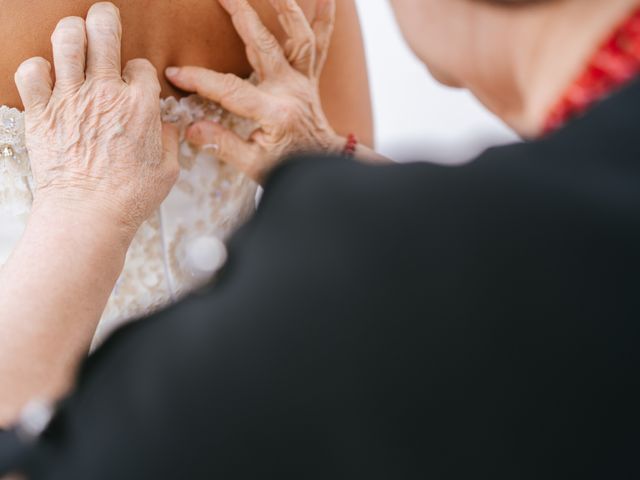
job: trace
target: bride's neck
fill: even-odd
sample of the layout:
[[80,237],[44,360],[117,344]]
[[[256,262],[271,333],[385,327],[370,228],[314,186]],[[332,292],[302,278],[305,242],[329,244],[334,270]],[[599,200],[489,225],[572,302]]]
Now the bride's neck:
[[602,43],[629,14],[640,5],[638,0],[565,0],[541,3],[518,12],[510,12],[495,21],[509,22],[502,25],[502,30],[509,38],[503,38],[501,51],[490,54],[484,58],[507,59],[483,66],[475,84],[468,85],[484,103],[524,137],[532,138],[540,134],[551,109],[581,72]]

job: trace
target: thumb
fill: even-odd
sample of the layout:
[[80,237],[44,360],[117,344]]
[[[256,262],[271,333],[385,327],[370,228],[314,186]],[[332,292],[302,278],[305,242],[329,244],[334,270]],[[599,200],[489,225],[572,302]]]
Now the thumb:
[[163,154],[162,161],[165,167],[170,174],[171,186],[173,186],[178,179],[180,174],[179,155],[179,151],[180,129],[175,125],[166,123],[162,123],[162,138]]
[[173,162],[178,163],[180,129],[175,124],[163,123],[162,128],[163,157],[165,161]]

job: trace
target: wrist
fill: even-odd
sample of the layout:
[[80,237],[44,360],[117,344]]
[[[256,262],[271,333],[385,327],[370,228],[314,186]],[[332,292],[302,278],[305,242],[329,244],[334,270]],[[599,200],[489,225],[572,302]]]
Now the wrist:
[[388,164],[392,161],[367,147],[358,141],[356,135],[351,134],[347,137],[336,135],[333,141],[334,149],[330,152],[370,164]]
[[102,251],[108,250],[113,255],[125,255],[135,235],[137,229],[123,221],[109,209],[86,202],[82,203],[59,197],[49,196],[38,196],[34,200],[27,228],[46,231],[51,239],[67,241],[72,245],[77,244]]
[[327,137],[326,146],[325,150],[329,153],[339,155],[344,153],[345,147],[347,145],[348,141],[347,137],[344,137],[338,134],[334,133]]

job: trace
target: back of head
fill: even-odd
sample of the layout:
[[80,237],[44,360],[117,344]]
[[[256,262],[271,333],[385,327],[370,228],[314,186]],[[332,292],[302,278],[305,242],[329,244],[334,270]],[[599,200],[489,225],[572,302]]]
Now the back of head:
[[549,110],[576,76],[580,74],[598,47],[624,19],[640,6],[639,0],[391,0],[406,39],[416,53],[438,80],[451,86],[468,88],[486,106],[524,136],[536,136]]

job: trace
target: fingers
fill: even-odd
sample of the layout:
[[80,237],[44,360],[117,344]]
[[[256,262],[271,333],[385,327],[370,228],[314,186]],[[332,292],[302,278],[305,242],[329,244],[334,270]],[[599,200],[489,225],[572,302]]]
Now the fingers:
[[102,2],[92,6],[87,16],[86,23],[83,19],[76,17],[68,17],[60,21],[52,36],[52,42],[56,79],[56,89],[71,90],[79,88],[84,82],[87,75],[102,75],[120,78],[121,74],[121,24],[118,10],[112,3]]
[[122,29],[119,11],[112,3],[106,2],[93,4],[87,15],[86,26],[88,42],[87,55],[87,76],[103,75],[120,78],[122,72],[121,59],[121,49]]
[[308,76],[314,73],[316,54],[315,35],[304,13],[295,0],[271,0],[272,4],[278,13],[279,22],[290,39],[286,42],[285,51],[287,58],[293,67],[302,73]]
[[232,131],[214,122],[206,121],[202,121],[194,124],[187,131],[187,139],[194,144],[204,148],[214,148],[216,157],[221,161],[231,165],[240,171],[252,177],[254,180],[258,180],[253,174],[252,167],[257,156],[257,146],[244,140]]
[[26,112],[39,109],[43,109],[47,106],[52,94],[53,86],[53,80],[51,74],[51,64],[46,60],[42,58],[36,57],[23,62],[19,67],[15,75],[15,81]]
[[326,62],[330,47],[334,29],[336,16],[336,5],[335,0],[318,0],[316,16],[313,26],[316,42],[315,76],[319,77],[323,70]]
[[259,122],[267,117],[271,109],[271,98],[266,94],[253,85],[232,74],[223,74],[197,67],[187,67],[177,68],[168,68],[166,74],[168,79],[178,88],[189,92],[193,92],[218,103],[227,110],[240,116]]
[[146,59],[133,59],[127,63],[122,74],[123,80],[129,85],[140,89],[156,96],[159,97],[161,92],[161,88],[156,69],[150,61]]
[[219,0],[220,3],[230,15],[235,28],[246,46],[248,58],[254,70],[261,79],[278,75],[287,69],[289,65],[279,44],[275,37],[268,31],[255,11],[246,0]]
[[53,57],[55,66],[56,84],[56,89],[71,90],[77,89],[84,83],[85,77],[86,52],[87,40],[84,20],[78,17],[67,17],[59,22],[52,36]]
[[179,153],[179,142],[180,130],[176,125],[165,123],[162,124],[163,160],[174,167],[175,171],[176,181],[179,174],[179,165],[178,161]]

